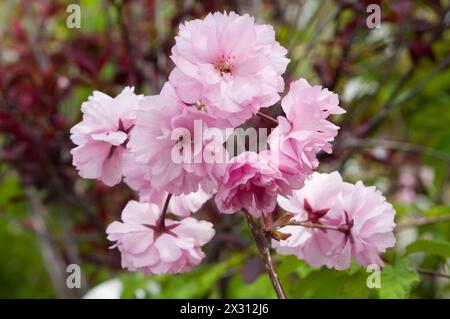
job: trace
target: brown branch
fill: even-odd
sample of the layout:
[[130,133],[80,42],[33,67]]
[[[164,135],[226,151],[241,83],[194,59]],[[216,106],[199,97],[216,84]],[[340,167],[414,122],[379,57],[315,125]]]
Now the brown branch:
[[408,81],[410,79],[416,68],[416,64],[407,72],[404,75],[400,80],[397,85],[392,92],[390,97],[387,100],[387,102],[379,113],[369,121],[360,127],[356,131],[356,135],[362,136],[366,136],[376,130],[385,119],[398,107],[403,103],[408,100],[412,97],[418,92],[437,74],[441,71],[449,67],[450,63],[450,55],[447,55],[434,69],[401,98],[397,100],[395,97],[398,96],[401,91],[401,89]]
[[425,155],[433,157],[450,163],[450,155],[445,152],[417,144],[413,144],[404,142],[369,138],[362,139],[353,137],[348,137],[342,146],[342,148],[367,148],[382,147],[388,149]]
[[277,125],[279,124],[277,119],[274,118],[269,115],[266,114],[259,111],[256,114],[260,117],[270,121]]
[[417,272],[424,275],[428,275],[436,277],[440,277],[448,279],[450,279],[450,275],[442,273],[429,270],[423,269],[417,269]]
[[302,222],[295,221],[291,221],[286,225],[293,226],[299,226],[307,228],[316,228],[326,230],[338,231],[341,232],[346,231],[346,228],[342,226],[335,226],[320,224],[313,223],[308,221]]
[[126,4],[121,1],[113,1],[113,5],[115,6],[117,12],[117,16],[118,22],[120,29],[120,34],[125,45],[126,50],[129,55],[130,63],[130,70],[133,78],[134,84],[138,90],[141,88],[142,77],[136,60],[136,51],[132,41],[130,31],[126,21],[127,19],[125,9],[126,11]]
[[[38,68],[41,72],[45,71],[50,63],[49,59],[46,54],[44,49],[45,33],[46,20],[44,16],[40,20],[37,25],[34,23],[29,27],[27,29],[27,34],[29,37],[30,44],[30,48]],[[35,21],[34,16],[36,16],[36,12],[32,12],[32,5],[25,5],[25,14],[28,21]]]
[[427,225],[442,222],[450,222],[450,213],[449,215],[445,215],[428,217],[421,217],[414,220],[402,223],[397,226],[397,230],[425,225]]
[[165,228],[165,218],[167,213],[170,200],[173,194],[169,193],[166,198],[166,199],[162,212],[161,216],[159,220],[158,225],[161,228]]
[[[412,66],[402,77],[398,82],[396,86],[392,91],[385,104],[381,109],[380,112],[369,121],[354,130],[354,135],[363,137],[371,134],[377,130],[384,121],[388,118],[390,114],[415,95],[425,86],[426,86],[433,77],[441,71],[444,70],[450,66],[450,55],[447,55],[434,69],[411,89],[400,98],[398,97],[402,91],[402,89],[410,79],[416,69],[416,65]],[[341,160],[337,165],[336,169],[341,172],[348,160],[354,156],[359,151],[360,147],[356,146],[349,150],[349,151]],[[336,142],[334,147],[339,148],[339,141],[348,138],[346,135],[342,135]]]
[[37,236],[40,245],[44,264],[46,268],[56,293],[59,298],[73,298],[74,296],[73,292],[67,288],[66,281],[66,271],[65,273],[66,266],[64,259],[61,253],[57,248],[52,240],[48,240],[52,237],[46,221],[48,216],[48,212],[43,205],[36,190],[32,186],[25,189],[30,204],[31,212],[31,219],[33,226],[37,234],[45,234],[45,236]]
[[[80,209],[80,212],[84,214],[87,219],[93,224],[100,233],[104,233],[104,225],[93,209],[85,202],[84,198],[81,198],[74,188],[65,184],[60,172],[54,164],[45,148],[39,147],[34,148],[38,156],[40,161],[47,170],[49,175],[49,180],[52,184],[54,191],[60,195],[62,199]],[[4,107],[14,113],[20,120],[24,122],[24,126],[27,126],[31,128],[35,127],[35,123],[23,114],[17,111],[19,108],[5,99],[0,99],[0,107]],[[40,139],[40,134],[32,130],[28,130],[23,132],[29,140],[35,145],[45,145]]]
[[[321,40],[321,36],[330,22],[335,21],[339,15],[342,10],[342,5],[338,4],[333,12],[327,17],[321,21],[317,22],[317,27],[314,28],[315,32],[309,39],[305,49],[300,57],[290,63],[286,72],[285,78],[289,78],[295,71],[299,66],[299,69],[296,74],[303,74],[303,68],[308,64],[303,62],[308,60],[308,58],[313,49],[317,47],[317,43]],[[319,12],[326,8],[320,5],[312,18],[309,22],[311,24],[315,23],[311,20],[319,20],[321,13]],[[292,52],[294,46],[294,42],[295,38],[293,38],[289,47],[288,51]]]
[[[427,217],[423,217],[397,225],[396,230],[398,230],[425,225],[437,223],[442,222],[450,222],[450,214],[446,215]],[[301,222],[297,221],[291,221],[287,223],[276,228],[281,228],[287,225],[292,226],[299,226],[307,228],[316,228],[326,230],[330,230],[344,232],[348,230],[343,226],[333,226],[313,223],[308,221]]]
[[257,247],[266,269],[267,274],[268,274],[274,289],[279,299],[285,299],[287,298],[277,273],[271,257],[268,238],[266,234],[259,224],[253,218],[248,212],[243,212],[246,221],[248,225]]

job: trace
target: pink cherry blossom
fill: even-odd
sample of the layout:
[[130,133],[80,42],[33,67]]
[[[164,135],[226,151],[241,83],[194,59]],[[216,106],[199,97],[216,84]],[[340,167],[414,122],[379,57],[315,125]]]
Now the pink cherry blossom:
[[[226,137],[224,133],[219,136],[215,135],[207,136],[211,130],[219,131],[214,128],[215,120],[195,107],[187,106],[179,99],[170,84],[166,83],[159,95],[146,97],[141,103],[137,111],[136,125],[132,133],[128,146],[138,162],[145,164],[145,178],[151,181],[152,186],[158,190],[166,191],[176,195],[187,194],[197,191],[200,185],[207,192],[212,193],[217,187],[217,175],[220,170],[216,166],[226,162],[227,156],[223,143]],[[207,153],[214,153],[217,157],[217,162],[205,158]]]
[[81,122],[74,126],[71,130],[71,140],[78,146],[71,150],[73,157],[73,164],[77,169],[83,178],[98,179],[107,185],[112,186],[120,182],[122,175],[122,163],[124,155],[127,151],[125,147],[128,140],[128,134],[134,124],[135,118],[135,109],[142,96],[133,94],[134,89],[130,87],[126,87],[117,97],[113,98],[103,93],[96,91],[89,97],[88,101],[83,103],[81,109],[83,113],[83,118]]
[[127,152],[123,158],[123,181],[133,190],[139,193],[139,197],[149,196],[145,194],[153,193],[154,188],[151,185],[151,175],[147,174],[148,169],[146,169],[146,165],[137,161],[135,155],[131,152]]
[[[154,188],[151,184],[151,178],[146,178],[146,165],[141,163],[137,162],[132,153],[128,152],[124,157],[124,170],[123,168],[124,181],[130,188],[138,192],[140,202],[144,202],[156,204],[161,210],[163,207],[166,199],[169,193]],[[187,216],[198,211],[203,205],[207,201],[212,197],[212,194],[205,192],[200,186],[198,191],[186,195],[182,194],[177,196],[172,196],[169,202],[168,211],[173,214],[180,216]]]
[[365,266],[372,264],[384,265],[383,261],[380,257],[380,253],[384,252],[389,248],[394,246],[396,241],[393,232],[396,225],[394,221],[395,211],[392,205],[386,201],[385,197],[373,186],[369,187],[364,186],[362,182],[358,181],[352,188],[352,191],[344,194],[340,199],[345,214],[341,216],[341,224],[351,224],[351,231],[347,234],[341,234],[341,244],[334,247],[333,256],[333,261],[343,263],[346,269],[350,266],[350,258],[354,257],[361,265]]
[[286,117],[278,117],[279,125],[273,130],[268,139],[271,150],[280,152],[280,162],[284,167],[285,176],[289,181],[292,188],[297,189],[301,188],[306,177],[311,174],[318,165],[318,161],[315,155],[321,150],[331,154],[332,151],[330,143],[338,133],[338,127],[327,120],[327,117],[332,114],[340,114],[346,112],[338,106],[339,101],[337,95],[319,86],[312,86],[304,79],[292,82],[288,93],[282,100],[281,104]]
[[255,23],[254,18],[246,14],[241,16],[233,12],[227,13],[216,13],[207,15],[203,20],[198,19],[181,23],[175,46],[172,49],[172,59],[176,66],[169,78],[182,100],[189,104],[199,103],[206,108],[207,112],[218,119],[223,119],[233,126],[238,126],[253,115],[262,107],[269,107],[279,100],[279,93],[284,90],[284,82],[281,76],[284,72],[289,61],[285,56],[288,52],[275,39],[275,33],[272,26]]
[[199,264],[205,255],[200,248],[212,239],[215,232],[210,222],[200,221],[190,217],[177,221],[166,219],[164,227],[160,225],[161,211],[157,205],[153,204],[130,201],[122,212],[122,222],[114,222],[107,227],[108,240],[117,242],[112,248],[117,247],[121,253],[122,261],[122,267],[131,271],[140,270],[147,274],[178,273],[188,271]]
[[[306,180],[303,189],[292,191],[292,196],[286,197],[278,196],[278,204],[286,211],[295,214],[293,219],[297,221],[311,221],[315,223],[330,225],[335,225],[336,221],[332,218],[337,214],[341,214],[341,208],[339,204],[339,194],[349,190],[351,185],[343,182],[341,176],[336,172],[328,174],[313,173],[310,178]],[[288,239],[281,241],[273,241],[273,245],[277,252],[281,254],[295,254],[298,258],[306,260],[312,266],[317,267],[328,264],[328,255],[332,247],[331,237],[327,236],[330,231],[326,232],[320,229],[314,228],[306,228],[298,226],[284,226],[280,231],[291,235]]]
[[194,213],[198,211],[212,196],[211,194],[207,193],[201,188],[196,192],[185,195],[184,194],[173,197],[169,203],[169,212],[170,212],[179,216],[188,216],[192,213]]
[[353,257],[362,265],[377,264],[382,266],[384,261],[378,256],[396,243],[393,233],[395,212],[392,207],[374,187],[365,187],[360,181],[355,185],[343,182],[339,174],[335,172],[330,174],[324,174],[314,173],[302,189],[294,191],[291,197],[279,197],[278,201],[280,206],[287,211],[295,214],[293,219],[299,222],[309,222],[320,225],[330,226],[341,230],[322,229],[297,226],[285,226],[280,229],[281,233],[292,234],[287,240],[273,241],[273,246],[279,254],[293,254],[315,267],[325,266],[341,270],[349,268]]
[[[188,216],[199,211],[202,206],[212,197],[212,194],[205,192],[200,186],[199,189],[195,192],[187,194],[175,195],[171,197],[168,208],[168,212],[180,216]],[[162,191],[157,190],[153,188],[148,188],[143,191],[139,192],[139,200],[142,202],[152,203],[157,205],[162,209],[164,205],[166,199],[169,193]]]
[[231,159],[229,163],[215,198],[216,204],[218,208],[221,212],[229,214],[237,212],[241,209],[245,209],[251,214],[257,217],[270,213],[275,209],[277,197],[278,193],[286,195],[290,193],[290,189],[286,181],[276,167],[272,165],[269,159],[262,155],[252,152],[244,152]]

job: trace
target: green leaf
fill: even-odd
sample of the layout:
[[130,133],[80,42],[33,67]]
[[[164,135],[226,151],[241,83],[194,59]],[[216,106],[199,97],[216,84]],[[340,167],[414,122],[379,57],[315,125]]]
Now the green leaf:
[[[104,11],[110,11],[110,7],[104,8],[101,1],[96,1],[80,0],[81,14],[81,28],[86,32],[100,32],[104,30],[106,26],[105,14],[108,14]],[[100,15],[99,12],[105,13]]]
[[290,284],[288,297],[293,298],[364,298],[368,298],[370,294],[370,289],[367,287],[366,282],[368,274],[361,267],[357,271],[353,268],[347,271],[340,271],[324,268],[315,270],[308,274],[306,277],[299,280],[295,287]]
[[163,277],[162,288],[161,294],[155,297],[162,298],[202,298],[213,290],[215,285],[223,276],[231,268],[242,263],[245,255],[238,254],[223,262],[209,266],[205,266],[194,269],[192,272],[174,276],[167,276]]
[[367,288],[367,278],[370,274],[362,270],[362,269],[357,272],[351,275],[346,276],[341,289],[341,294],[340,298],[360,299],[369,297],[371,289]]
[[429,254],[436,255],[448,258],[450,258],[450,243],[446,241],[438,240],[417,240],[411,244],[406,247],[406,251],[408,254],[421,252]]
[[2,178],[0,184],[0,298],[54,298],[56,295],[45,267],[40,249],[39,242],[34,234],[21,223],[23,217],[27,217],[27,204],[22,197],[22,190],[20,187],[20,183],[15,174],[5,173],[2,170]]
[[[448,222],[438,222],[422,225],[418,229],[420,234],[433,234],[432,240],[439,240],[450,241],[450,228]],[[440,205],[442,206],[434,206],[423,214],[428,217],[445,216],[450,216],[450,206]]]
[[404,258],[400,259],[393,265],[386,264],[384,269],[381,274],[381,286],[379,290],[379,294],[380,298],[387,299],[401,299],[408,298],[413,283],[419,280],[417,272],[408,268],[410,261],[409,256]]
[[123,287],[121,298],[135,298],[137,290],[144,291],[146,298],[202,298],[206,296],[210,297],[218,281],[224,276],[225,272],[237,265],[242,263],[244,256],[243,254],[237,254],[218,264],[209,265],[205,265],[195,268],[190,272],[174,275],[162,275],[146,276],[139,272],[131,272],[123,273],[120,277]]
[[251,298],[262,299],[277,298],[268,276],[265,272],[258,276],[256,280],[249,284],[244,282],[241,275],[234,276],[231,280],[228,287],[228,298]]
[[428,210],[425,214],[427,216],[435,216],[450,215],[450,206],[446,206],[442,205],[440,206],[435,206]]
[[128,272],[119,277],[123,286],[121,294],[121,298],[128,299],[136,297],[136,292],[141,289],[145,291],[147,290],[147,288],[152,280],[151,277],[146,277],[140,272]]

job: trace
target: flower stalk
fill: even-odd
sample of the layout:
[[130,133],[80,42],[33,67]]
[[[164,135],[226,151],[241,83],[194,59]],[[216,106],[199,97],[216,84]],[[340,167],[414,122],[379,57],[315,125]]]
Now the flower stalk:
[[170,200],[173,194],[169,193],[166,198],[166,199],[161,216],[159,220],[158,225],[160,229],[164,229],[165,227],[165,219],[167,212]]
[[351,227],[345,224],[339,226],[335,226],[320,224],[315,223],[307,221],[303,222],[294,221],[290,221],[287,225],[294,226],[299,226],[307,228],[316,228],[324,230],[329,230],[342,232],[347,233],[350,229]]
[[248,212],[244,211],[244,216],[246,221],[248,225],[253,238],[254,238],[257,247],[266,269],[266,271],[272,284],[278,298],[281,299],[287,299],[287,297],[277,273],[275,267],[273,263],[272,258],[270,251],[270,242],[268,237],[265,232],[262,228],[259,223],[255,222],[253,218]]
[[271,116],[266,114],[259,111],[256,114],[260,117],[270,121],[277,125],[279,124],[277,119],[276,119]]

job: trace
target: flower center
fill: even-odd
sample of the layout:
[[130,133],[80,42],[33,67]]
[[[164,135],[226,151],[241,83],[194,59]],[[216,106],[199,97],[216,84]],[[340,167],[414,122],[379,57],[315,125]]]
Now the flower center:
[[222,55],[220,60],[219,61],[219,62],[214,65],[215,69],[219,72],[221,76],[224,76],[226,74],[231,74],[233,67],[234,56],[227,58],[226,59],[224,55]]
[[207,113],[207,111],[205,105],[202,100],[200,100],[196,102],[195,105],[196,107],[199,111]]
[[[127,129],[125,129],[125,127],[122,121],[123,120],[119,118],[118,129],[118,131],[122,132],[128,135],[126,139],[122,142],[121,146],[126,147],[126,146],[128,143],[130,138],[129,134],[132,129],[134,126],[134,124],[132,125]],[[115,149],[116,151],[117,146],[111,146],[108,155],[107,159],[111,158],[114,153]]]
[[304,208],[306,212],[308,217],[308,221],[319,224],[321,224],[319,219],[323,217],[328,213],[329,209],[315,210],[312,207],[306,198],[304,200]]
[[231,73],[231,65],[227,63],[222,62],[215,65],[216,70],[223,76],[224,74]]
[[174,237],[178,237],[178,235],[171,230],[173,229],[179,225],[179,223],[178,223],[167,226],[161,227],[160,227],[156,225],[147,224],[143,224],[143,226],[145,226],[148,228],[152,229],[154,232],[154,237],[155,239],[162,235],[164,233],[166,233]]
[[345,223],[340,225],[339,227],[340,231],[347,235],[348,236],[350,236],[350,240],[352,240],[351,235],[351,230],[354,224],[354,220],[350,218],[347,212],[348,211],[344,211],[345,215]]

